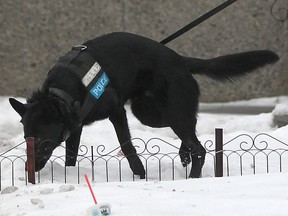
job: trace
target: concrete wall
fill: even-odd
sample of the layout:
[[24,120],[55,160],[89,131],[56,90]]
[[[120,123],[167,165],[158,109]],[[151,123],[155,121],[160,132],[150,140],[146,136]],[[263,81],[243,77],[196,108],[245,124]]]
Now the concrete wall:
[[[126,31],[140,34],[159,41],[191,21],[224,1],[224,0],[199,1],[183,0],[171,0],[167,1],[161,0],[146,1],[140,0],[54,0],[45,1],[37,0],[0,0],[0,69],[1,73],[0,84],[0,95],[26,96],[34,89],[40,87],[48,71],[61,55],[65,54],[73,45],[81,43],[91,38],[114,31]],[[275,65],[271,66],[259,71],[248,77],[242,78],[234,84],[226,83],[218,83],[205,77],[197,77],[202,91],[201,101],[222,101],[288,94],[288,20],[282,22],[275,19],[284,19],[287,14],[287,0],[277,0],[273,8],[273,17],[270,10],[275,0],[240,0],[231,6],[194,29],[167,45],[182,55],[192,56],[202,58],[209,58],[225,54],[257,49],[273,49],[281,56],[281,61]]]

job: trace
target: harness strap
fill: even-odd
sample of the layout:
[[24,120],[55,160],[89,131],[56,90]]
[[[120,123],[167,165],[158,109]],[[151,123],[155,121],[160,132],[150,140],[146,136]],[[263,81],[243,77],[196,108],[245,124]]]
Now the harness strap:
[[58,88],[49,88],[49,93],[50,93],[54,95],[64,101],[69,111],[71,111],[75,105],[76,101],[75,100],[71,95],[64,91]]
[[59,58],[58,62],[51,69],[48,74],[49,76],[56,72],[57,73],[56,69],[60,67],[67,68],[75,74],[81,79],[83,78],[96,61],[91,55],[86,52],[84,52],[87,48],[87,46],[81,45],[77,45],[72,48],[65,56]]
[[[59,71],[59,69],[63,68],[67,69],[72,72],[80,79],[83,84],[87,89],[87,95],[82,106],[79,111],[80,121],[82,122],[96,104],[98,100],[104,91],[105,87],[109,85],[109,80],[106,74],[101,67],[93,57],[86,51],[88,47],[84,45],[77,45],[72,48],[65,56],[59,58],[58,62],[55,64],[47,75],[52,77],[56,75]],[[73,105],[76,101],[69,94],[62,90],[55,88],[49,88],[49,92],[50,92],[63,100],[69,106]]]

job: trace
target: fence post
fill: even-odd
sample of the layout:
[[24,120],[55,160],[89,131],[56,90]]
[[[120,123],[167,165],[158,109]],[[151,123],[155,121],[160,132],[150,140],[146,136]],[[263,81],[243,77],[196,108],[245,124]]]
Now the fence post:
[[35,184],[35,156],[34,151],[35,153],[34,146],[34,138],[32,137],[28,137],[26,138],[27,150],[27,166],[28,178],[28,182],[34,184]]
[[215,177],[223,177],[223,129],[217,128],[215,130],[215,155],[216,159],[215,164]]
[[95,147],[91,146],[91,156],[92,164],[91,162],[92,170],[92,181],[95,181],[94,164],[94,148]]

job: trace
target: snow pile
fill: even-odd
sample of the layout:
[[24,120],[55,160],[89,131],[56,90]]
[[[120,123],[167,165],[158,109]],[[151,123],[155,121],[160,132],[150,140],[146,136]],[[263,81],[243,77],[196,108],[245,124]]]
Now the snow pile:
[[280,103],[275,106],[275,108],[272,113],[273,114],[273,118],[274,124],[281,127],[282,126],[284,126],[288,124],[288,101],[285,102],[281,103]]

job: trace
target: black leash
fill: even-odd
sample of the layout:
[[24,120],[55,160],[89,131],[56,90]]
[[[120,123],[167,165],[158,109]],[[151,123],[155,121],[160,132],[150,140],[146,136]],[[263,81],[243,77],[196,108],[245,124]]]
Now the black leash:
[[212,16],[221,11],[232,4],[238,0],[228,0],[215,8],[206,13],[195,20],[191,22],[176,32],[164,39],[159,43],[164,44],[166,44],[180,36],[191,29],[200,24],[211,17]]

